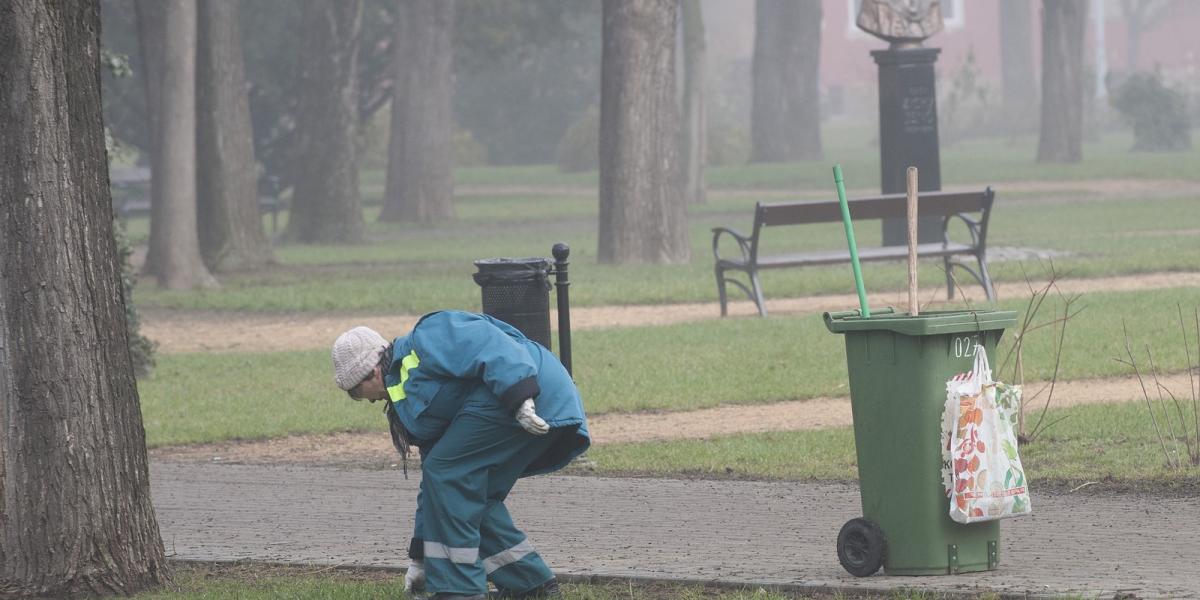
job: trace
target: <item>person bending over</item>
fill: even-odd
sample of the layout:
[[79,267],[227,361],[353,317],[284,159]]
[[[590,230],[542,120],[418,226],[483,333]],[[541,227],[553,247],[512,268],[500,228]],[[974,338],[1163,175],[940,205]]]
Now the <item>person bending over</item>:
[[511,326],[490,316],[456,311],[440,311],[423,316],[408,334],[388,341],[369,327],[350,328],[335,340],[332,352],[336,384],[354,399],[383,400],[394,444],[406,458],[410,444],[420,451],[422,475],[404,588],[424,587],[438,599],[485,598],[489,578],[502,598],[532,598],[559,595],[558,583],[546,564],[513,521],[503,502],[518,478],[557,471],[586,450],[591,442],[579,393],[566,369],[552,353]]

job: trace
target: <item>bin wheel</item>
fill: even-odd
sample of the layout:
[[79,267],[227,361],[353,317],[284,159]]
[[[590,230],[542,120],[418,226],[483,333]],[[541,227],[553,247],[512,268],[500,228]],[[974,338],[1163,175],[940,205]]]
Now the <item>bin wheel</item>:
[[837,551],[839,562],[851,574],[860,577],[871,576],[883,565],[886,549],[886,543],[882,530],[874,523],[864,518],[855,518],[845,523],[839,533],[837,540]]

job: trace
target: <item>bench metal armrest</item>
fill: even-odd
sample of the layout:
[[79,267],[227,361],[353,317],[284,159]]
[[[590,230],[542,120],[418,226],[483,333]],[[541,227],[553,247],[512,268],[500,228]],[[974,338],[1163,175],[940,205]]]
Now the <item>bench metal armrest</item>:
[[742,262],[750,263],[750,238],[741,234],[735,230],[727,227],[716,227],[712,229],[713,233],[712,248],[714,259],[718,261],[722,260],[719,251],[719,247],[720,239],[723,234],[727,234],[732,237],[737,243],[742,256]]
[[958,218],[966,224],[971,237],[971,246],[977,249],[979,248],[981,239],[981,226],[979,221],[970,217],[963,213],[957,213],[949,216],[945,219],[943,230],[943,238],[945,243],[949,243],[949,236],[948,232],[950,220],[954,218]]

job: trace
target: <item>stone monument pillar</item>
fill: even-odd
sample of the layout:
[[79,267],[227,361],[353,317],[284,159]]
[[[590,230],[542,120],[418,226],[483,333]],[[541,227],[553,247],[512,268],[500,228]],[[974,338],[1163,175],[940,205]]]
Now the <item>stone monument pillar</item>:
[[[889,49],[870,52],[879,68],[878,82],[881,172],[881,191],[885,194],[906,192],[906,168],[913,165],[919,169],[919,191],[935,191],[941,188],[934,66],[940,49],[923,47],[922,41],[940,30],[943,24],[938,0],[863,0],[856,22],[859,28],[890,43]],[[904,245],[908,242],[905,219],[888,219],[883,222],[883,245]],[[918,239],[921,243],[941,241],[940,217],[920,218]]]

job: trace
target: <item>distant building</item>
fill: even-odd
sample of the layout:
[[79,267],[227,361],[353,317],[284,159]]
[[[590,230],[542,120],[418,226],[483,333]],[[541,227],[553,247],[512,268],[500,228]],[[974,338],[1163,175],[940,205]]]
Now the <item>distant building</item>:
[[[1105,5],[1105,53],[1107,69],[1113,73],[1160,68],[1170,78],[1179,81],[1200,78],[1200,2],[1181,0],[1166,3],[1142,31],[1136,69],[1131,69],[1128,53],[1129,30],[1120,2],[1109,1]],[[939,71],[943,76],[961,66],[970,51],[984,83],[999,93],[1000,68],[999,2],[1012,0],[941,0],[945,29],[926,42],[928,46],[940,48]],[[853,23],[861,0],[823,0],[825,25],[823,29],[821,71],[823,89],[836,95],[856,96],[853,92],[869,88],[874,95],[876,69],[868,51],[887,47],[886,43],[858,30]],[[1034,68],[1040,72],[1040,0],[1027,0],[1032,14],[1031,18]],[[1095,64],[1094,21],[1089,14],[1089,27],[1085,63],[1092,69]],[[841,86],[845,92],[834,91]]]
[[[1114,73],[1161,68],[1168,79],[1200,93],[1200,0],[1177,0],[1156,4],[1165,7],[1151,16],[1141,33],[1136,69],[1129,64],[1129,30],[1120,0],[1107,0],[1104,7],[1105,22],[1104,53],[1107,70]],[[868,52],[887,47],[886,43],[858,30],[854,24],[860,0],[823,0],[824,25],[822,30],[821,67],[822,88],[831,114],[845,112],[860,114],[875,107],[876,67]],[[991,90],[1000,93],[1000,65],[999,2],[1012,0],[942,0],[945,28],[925,43],[942,50],[937,63],[942,80],[963,65],[968,53],[972,53],[981,80]],[[754,0],[707,0],[703,5],[714,61],[728,61],[739,68],[714,69],[715,74],[729,73],[737,77],[748,76],[753,47]],[[1034,67],[1040,73],[1040,26],[1041,0],[1026,0],[1030,6]],[[1086,65],[1095,69],[1094,19],[1089,15]]]

